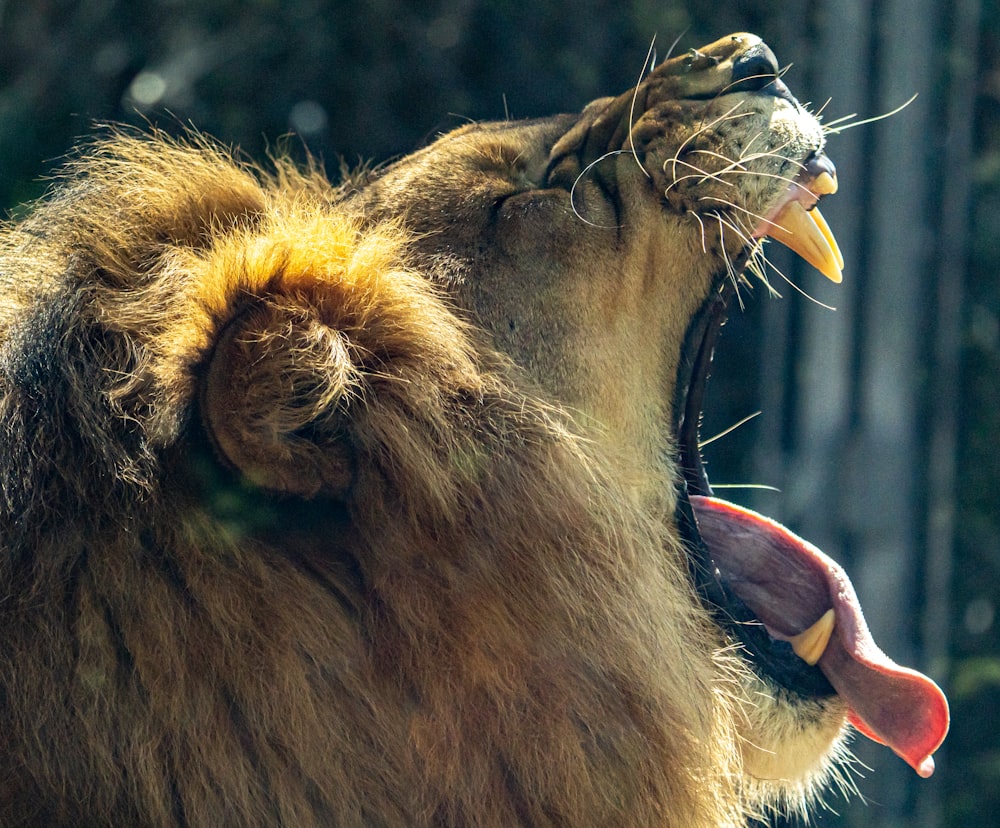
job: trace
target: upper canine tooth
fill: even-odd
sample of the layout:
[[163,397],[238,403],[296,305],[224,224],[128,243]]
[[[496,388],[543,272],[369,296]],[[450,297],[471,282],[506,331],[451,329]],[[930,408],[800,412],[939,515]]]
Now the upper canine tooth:
[[814,624],[802,632],[789,639],[794,652],[812,667],[820,660],[828,645],[835,626],[835,611],[831,608],[826,611]]
[[[838,268],[842,271],[844,267],[844,259],[835,238],[826,221],[818,209],[818,207],[814,207],[808,214],[823,234],[832,249]],[[839,278],[834,280],[839,282]]]
[[797,200],[790,200],[778,214],[769,220],[766,230],[766,235],[787,246],[835,283],[841,283],[844,262],[838,246],[827,224],[818,210],[807,211]]

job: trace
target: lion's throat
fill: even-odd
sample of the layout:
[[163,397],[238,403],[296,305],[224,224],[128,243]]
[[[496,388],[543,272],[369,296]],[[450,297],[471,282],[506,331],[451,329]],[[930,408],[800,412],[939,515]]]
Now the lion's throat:
[[700,534],[712,557],[718,576],[755,614],[773,638],[790,642],[798,655],[818,667],[851,709],[850,720],[864,735],[890,747],[924,778],[934,772],[933,754],[945,737],[949,724],[949,707],[943,692],[929,677],[891,661],[878,647],[868,629],[852,583],[842,568],[825,554],[778,523],[749,510],[715,498],[691,496]]

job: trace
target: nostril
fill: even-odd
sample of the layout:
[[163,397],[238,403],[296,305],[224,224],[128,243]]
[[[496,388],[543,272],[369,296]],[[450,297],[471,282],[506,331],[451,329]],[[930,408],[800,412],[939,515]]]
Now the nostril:
[[758,91],[777,80],[778,68],[777,58],[769,47],[763,43],[758,43],[749,49],[734,61],[733,66],[732,80],[727,92],[740,91]]

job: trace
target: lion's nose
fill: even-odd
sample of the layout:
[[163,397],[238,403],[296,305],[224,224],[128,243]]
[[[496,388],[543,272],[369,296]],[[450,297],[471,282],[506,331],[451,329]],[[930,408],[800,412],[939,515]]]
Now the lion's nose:
[[747,91],[758,91],[775,82],[778,76],[779,69],[776,57],[771,49],[763,42],[759,42],[749,48],[733,62],[731,85],[727,88],[726,92]]
[[770,95],[793,101],[791,94],[779,77],[778,61],[773,52],[758,36],[747,33],[736,33],[661,64],[650,78],[670,78],[672,83],[670,94],[687,99],[706,99],[733,93]]

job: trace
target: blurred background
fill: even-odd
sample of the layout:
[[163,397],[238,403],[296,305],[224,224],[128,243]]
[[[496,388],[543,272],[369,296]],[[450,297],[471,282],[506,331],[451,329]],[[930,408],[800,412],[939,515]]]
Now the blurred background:
[[725,328],[702,435],[708,437],[759,411],[759,416],[706,447],[713,483],[737,486],[721,493],[781,519],[842,562],[851,573],[876,638],[891,657],[931,674],[950,695],[954,722],[932,779],[923,781],[886,749],[858,739],[860,797],[831,794],[814,823],[827,826],[986,826],[1000,824],[1000,651],[996,638],[1000,600],[1000,165],[1000,13],[996,0],[839,0],[738,2],[487,0],[195,0],[0,0],[0,206],[16,216],[18,205],[41,194],[59,159],[98,122],[153,123],[174,132],[187,123],[260,159],[286,136],[292,153],[315,152],[330,170],[405,154],[466,120],[532,117],[577,110],[593,98],[626,90],[640,77],[652,38],[661,59],[675,40],[681,52],[743,29],[761,34],[789,68],[785,78],[799,99],[823,110],[824,122],[867,120],[915,100],[894,116],[830,135],[828,151],[839,169],[840,192],[822,206],[846,256],[844,284],[836,287],[773,244],[771,283],[781,300],[759,287]]

